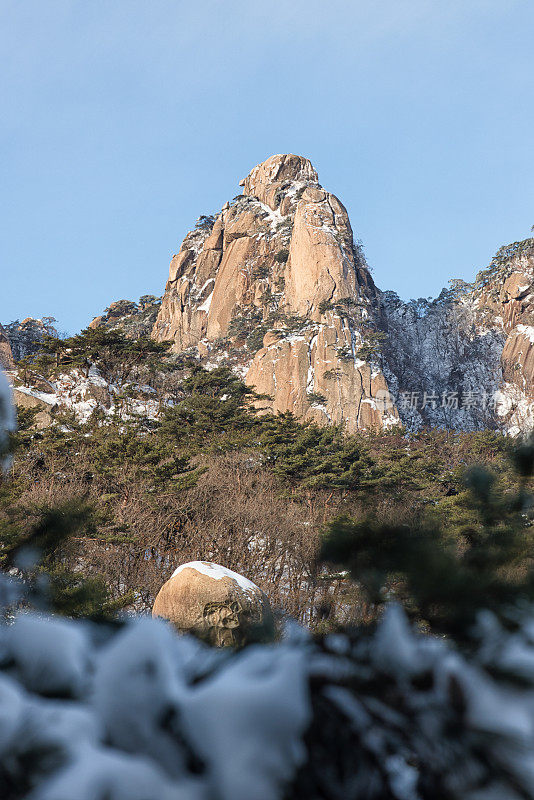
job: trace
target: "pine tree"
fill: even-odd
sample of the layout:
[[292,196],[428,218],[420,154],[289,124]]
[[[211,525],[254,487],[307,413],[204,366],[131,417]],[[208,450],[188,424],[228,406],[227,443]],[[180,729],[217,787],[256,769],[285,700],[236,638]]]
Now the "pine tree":
[[386,602],[394,598],[402,600],[411,614],[430,626],[433,631],[462,637],[468,634],[480,609],[488,609],[503,614],[517,602],[534,600],[532,497],[528,490],[534,463],[534,444],[525,442],[512,455],[520,483],[514,492],[505,491],[497,485],[496,476],[483,467],[469,469],[465,477],[465,491],[455,498],[457,517],[453,524],[431,511],[423,514],[416,525],[382,524],[371,516],[362,521],[340,516],[329,524],[323,540],[320,560],[346,568],[377,610]]

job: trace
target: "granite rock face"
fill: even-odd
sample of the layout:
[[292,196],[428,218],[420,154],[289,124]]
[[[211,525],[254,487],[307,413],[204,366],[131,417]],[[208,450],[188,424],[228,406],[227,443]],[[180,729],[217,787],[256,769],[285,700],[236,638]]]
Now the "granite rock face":
[[530,238],[501,248],[494,260],[493,268],[481,274],[485,284],[479,292],[478,303],[481,309],[494,315],[493,326],[501,328],[506,338],[500,360],[502,374],[500,415],[505,421],[508,430],[514,434],[534,429],[534,239]]
[[479,291],[478,301],[481,308],[491,310],[495,315],[495,323],[501,326],[507,337],[501,359],[504,380],[514,384],[534,399],[534,238],[511,246],[508,258],[502,260],[500,274],[488,278]]
[[[320,185],[318,175],[308,159],[292,154],[273,156],[257,166],[240,183],[243,192],[225,204],[217,215],[200,217],[171,262],[163,299],[147,294],[136,303],[124,300],[113,303],[89,327],[120,328],[129,338],[148,336],[171,343],[171,363],[198,361],[209,369],[227,365],[262,397],[254,401],[261,411],[291,412],[301,420],[343,426],[346,432],[402,425],[414,431],[426,426],[468,431],[492,428],[516,434],[534,429],[534,238],[501,247],[487,269],[480,271],[471,285],[454,279],[438,298],[403,301],[393,292],[376,289],[360,245],[354,238],[347,211],[338,198]],[[0,363],[11,370],[13,363],[37,350],[43,337],[53,331],[52,319],[15,322],[0,328]],[[103,386],[95,399],[107,410],[112,406],[111,395]],[[79,394],[82,400],[92,388],[84,386]],[[160,411],[151,407],[150,414],[155,418]]]
[[34,424],[35,429],[42,430],[50,426],[53,420],[55,411],[57,410],[57,405],[53,402],[47,402],[42,395],[38,397],[20,389],[15,387],[13,390],[13,398],[16,406],[25,409],[36,409]]
[[347,431],[394,424],[399,420],[396,410],[388,401],[388,384],[376,361],[369,358],[366,340],[377,332],[382,320],[379,297],[359,246],[355,244],[348,214],[339,199],[321,187],[315,170],[308,159],[291,154],[273,156],[254,168],[241,183],[244,193],[225,205],[217,216],[200,218],[195,229],[186,236],[178,254],[171,261],[169,278],[152,335],[159,341],[173,340],[173,351],[195,350],[206,364],[229,363],[257,392],[271,396],[261,405],[282,412],[289,411],[306,420],[344,425]]
[[7,369],[12,369],[14,365],[14,361],[9,338],[6,330],[0,324],[0,368]]
[[496,254],[488,268],[479,272],[471,285],[456,280],[434,300],[423,299],[403,303],[393,292],[382,292],[382,303],[387,322],[388,337],[384,350],[384,370],[398,399],[407,398],[412,402],[397,404],[404,424],[413,429],[425,425],[437,425],[453,429],[468,430],[495,428],[515,434],[534,429],[534,238],[503,246]]

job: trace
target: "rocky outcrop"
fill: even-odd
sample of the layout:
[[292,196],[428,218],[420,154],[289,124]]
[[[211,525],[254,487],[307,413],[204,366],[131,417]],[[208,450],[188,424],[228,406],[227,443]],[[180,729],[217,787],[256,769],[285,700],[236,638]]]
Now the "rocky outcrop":
[[201,217],[171,261],[169,279],[152,335],[159,341],[172,340],[175,353],[194,348],[206,364],[228,363],[259,393],[271,396],[267,404],[274,411],[291,412],[304,419],[344,425],[348,432],[364,427],[378,428],[398,421],[397,411],[387,402],[388,384],[375,359],[370,358],[366,341],[382,324],[379,297],[359,247],[355,245],[347,211],[338,199],[320,186],[316,172],[309,160],[292,154],[274,156],[254,168],[241,183],[244,193],[225,205],[217,217]]
[[34,394],[32,394],[23,387],[15,387],[13,390],[13,398],[16,406],[25,409],[35,409],[34,427],[39,430],[49,427],[52,422],[57,406],[54,400],[48,400]]
[[50,317],[39,319],[28,317],[21,322],[17,321],[4,325],[0,332],[0,349],[1,347],[2,334],[7,338],[10,348],[12,361],[16,362],[37,352],[42,341],[48,335],[58,336],[57,331],[54,325],[55,319]]
[[14,365],[14,361],[9,338],[6,330],[0,324],[0,368],[7,369],[12,369]]
[[114,301],[103,313],[92,320],[88,327],[92,329],[100,327],[107,328],[108,330],[119,329],[127,336],[131,338],[137,338],[150,335],[158,314],[162,299],[152,295],[144,295],[136,302],[125,300]]
[[[343,426],[347,432],[402,424],[413,430],[428,425],[460,430],[495,428],[517,433],[534,428],[534,238],[504,246],[471,285],[456,280],[435,299],[402,301],[395,293],[376,289],[360,246],[355,242],[347,211],[337,197],[322,187],[310,160],[294,154],[275,155],[255,167],[240,183],[243,192],[225,204],[217,215],[200,217],[171,262],[163,299],[146,294],[138,303],[117,300],[89,326],[120,330],[133,339],[151,334],[158,341],[172,342],[171,364],[199,361],[209,369],[221,365],[228,366],[262,397],[255,402],[259,409],[294,413],[299,419]],[[8,366],[36,350],[54,320],[26,320],[0,328],[0,362]],[[74,375],[57,383],[58,404],[77,409],[84,420],[94,404],[107,413],[117,408],[112,391]],[[134,408],[154,420],[160,412],[156,402],[139,402]]]
[[478,305],[481,309],[489,309],[495,316],[495,324],[500,325],[507,336],[501,359],[504,380],[517,386],[527,395],[534,399],[534,239],[528,239],[502,248],[497,254],[489,268],[478,275],[475,288]]
[[198,561],[185,564],[177,568],[169,580],[160,589],[153,606],[153,616],[168,619],[181,633],[192,633],[215,646],[227,646],[240,647],[253,642],[270,641],[274,638],[274,621],[267,596],[256,585],[241,575],[211,562]]
[[422,300],[404,303],[391,292],[382,293],[382,301],[387,320],[388,338],[385,348],[385,369],[398,399],[398,408],[403,422],[411,428],[427,424],[467,430],[498,427],[515,434],[534,427],[534,238],[501,247],[487,269],[480,271],[472,285],[457,280],[434,301]]

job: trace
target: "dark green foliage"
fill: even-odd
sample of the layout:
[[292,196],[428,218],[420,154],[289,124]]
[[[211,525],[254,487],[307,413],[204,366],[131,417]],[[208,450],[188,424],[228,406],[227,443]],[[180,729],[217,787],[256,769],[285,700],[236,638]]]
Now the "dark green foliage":
[[366,329],[363,333],[363,341],[356,354],[358,358],[367,361],[377,357],[380,353],[384,344],[387,339],[387,335],[380,331],[370,329]]
[[[69,565],[70,556],[76,548],[75,542],[80,539],[95,536],[97,529],[98,515],[94,507],[83,496],[56,503],[44,501],[28,504],[21,501],[24,486],[17,481],[4,479],[0,472],[0,569],[7,570],[15,568],[36,597],[36,601],[52,611],[68,615],[98,618],[107,617],[131,602],[132,596],[129,592],[117,599],[112,599],[104,579],[98,575],[85,575],[83,571],[73,570]],[[18,409],[18,430],[12,438],[12,449],[21,453],[28,450],[35,439],[38,443],[42,437],[32,430],[36,409]],[[38,453],[34,463],[36,472],[43,467],[45,453]]]
[[145,483],[147,490],[160,486],[165,486],[180,489],[194,484],[199,472],[191,466],[188,457],[182,454],[172,439],[162,435],[143,436],[132,426],[120,428],[98,427],[93,431],[92,440],[93,463],[95,471],[108,477],[112,484],[117,484],[121,469],[125,464],[129,465],[128,481],[134,475]]
[[346,568],[365,593],[369,602],[377,606],[394,596],[404,601],[408,609],[434,631],[463,637],[470,631],[478,611],[485,608],[499,613],[517,602],[534,600],[532,501],[523,482],[532,475],[534,447],[524,444],[516,451],[515,461],[522,475],[519,491],[504,492],[491,472],[481,467],[472,468],[465,475],[465,491],[455,497],[447,516],[434,511],[424,514],[412,525],[382,524],[371,516],[362,521],[340,516],[330,523],[325,534],[320,559]]
[[534,252],[534,238],[529,238],[503,246],[499,249],[493,258],[490,264],[485,270],[481,270],[476,276],[475,283],[475,288],[486,288],[490,284],[494,284],[490,287],[492,294],[498,293],[503,280],[510,274],[513,268],[512,263],[515,258],[522,255],[531,256]]
[[459,279],[450,279],[449,282],[449,291],[448,289],[450,299],[456,301],[473,290],[475,284],[471,283],[467,283],[466,281]]
[[19,406],[17,409],[17,428],[14,434],[12,434],[12,449],[28,447],[36,436],[36,432],[34,428],[35,424],[35,418],[39,412],[39,408],[24,408]]
[[334,309],[334,304],[329,300],[324,300],[319,303],[318,309],[320,314],[324,314],[328,311]]
[[269,277],[270,272],[268,266],[260,263],[256,268],[253,273],[253,277],[256,278],[265,279]]
[[343,361],[353,361],[353,356],[352,349],[348,346],[345,346],[336,348],[336,353],[339,358]]
[[247,336],[246,343],[248,349],[252,352],[256,352],[263,347],[263,341],[265,334],[268,330],[268,325],[264,323],[259,325]]
[[201,215],[197,220],[195,224],[195,229],[206,230],[211,230],[214,224],[216,217],[213,215]]
[[97,618],[106,617],[130,603],[132,598],[130,594],[125,595],[114,601],[105,582],[99,575],[86,576],[83,572],[70,569],[66,561],[74,539],[91,536],[96,532],[95,515],[93,507],[82,500],[75,500],[54,506],[44,504],[28,508],[12,505],[12,499],[4,489],[0,497],[0,567],[5,570],[15,567],[36,596],[37,602],[44,603],[52,611],[74,617],[79,616]]
[[328,428],[320,427],[314,424],[299,424],[291,414],[287,413],[267,420],[262,424],[259,443],[270,469],[290,486],[300,485],[304,488],[347,489],[355,489],[364,485],[372,471],[372,462],[362,442],[354,437],[345,437],[339,429],[332,427]]
[[[284,330],[288,334],[298,331],[306,327],[308,321],[304,318],[295,313],[287,314],[281,312],[276,315],[276,321],[280,327],[280,330]],[[268,320],[269,324],[274,321],[274,317],[272,315]]]
[[89,328],[68,339],[60,340],[49,336],[44,340],[37,358],[41,366],[46,356],[54,356],[56,370],[66,370],[76,367],[80,368],[87,374],[92,365],[97,366],[101,375],[108,381],[121,383],[127,380],[138,367],[149,368],[160,363],[171,343],[159,343],[147,336],[143,336],[133,339],[126,337],[124,333],[117,329],[110,330],[102,327],[93,328]]
[[360,305],[353,297],[347,296],[349,297],[344,297],[337,300],[335,305],[341,307],[349,308]]
[[155,305],[161,305],[161,298],[150,294],[142,295],[139,299],[139,303],[138,303],[141,308],[144,308]]
[[253,396],[254,392],[226,368],[222,367],[209,371],[197,366],[181,386],[186,396],[179,404],[165,410],[158,434],[160,441],[171,440],[189,448],[193,446],[206,446],[213,442],[215,437],[228,433],[240,434],[253,429],[256,423],[255,417],[247,409],[247,399]]
[[314,404],[324,404],[326,401],[326,397],[322,394],[315,392],[307,392],[306,396],[309,403]]
[[287,248],[283,248],[276,253],[274,257],[276,262],[279,263],[283,263],[287,262],[289,255],[289,251]]
[[330,369],[325,372],[323,376],[326,380],[332,380],[340,376],[342,372],[337,368],[333,368],[335,369]]
[[335,311],[342,316],[347,316],[349,310],[363,305],[351,297],[343,297],[336,301],[326,300],[321,301],[318,307],[319,313],[324,314],[329,310]]
[[250,309],[246,315],[240,316],[234,316],[230,321],[228,329],[228,336],[235,338],[243,338],[254,332],[254,331],[258,324],[262,323],[262,313],[260,309]]

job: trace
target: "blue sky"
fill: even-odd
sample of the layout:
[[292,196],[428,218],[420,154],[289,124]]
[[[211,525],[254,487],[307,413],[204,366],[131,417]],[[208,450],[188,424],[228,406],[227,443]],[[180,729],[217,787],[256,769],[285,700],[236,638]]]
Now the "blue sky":
[[501,244],[527,237],[534,222],[534,47],[534,2],[528,0],[203,0],[0,0],[1,201],[0,216],[0,322],[31,316],[55,315],[63,331],[76,332],[113,300],[163,292],[171,256],[199,214],[215,212],[239,191],[238,182],[255,164],[275,153],[292,152],[310,157],[323,184],[347,205],[355,235],[362,239],[377,285],[406,297],[435,295],[450,277],[472,278]]

